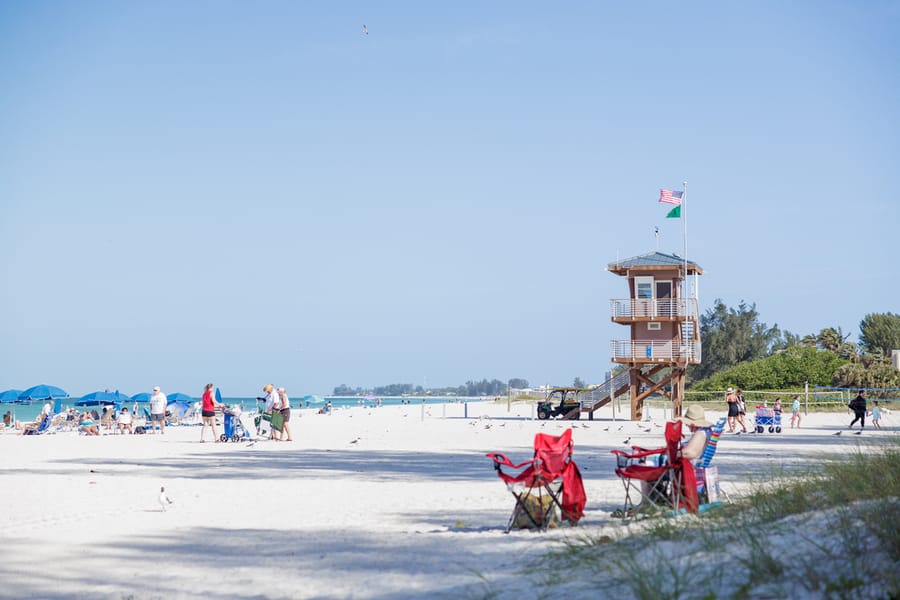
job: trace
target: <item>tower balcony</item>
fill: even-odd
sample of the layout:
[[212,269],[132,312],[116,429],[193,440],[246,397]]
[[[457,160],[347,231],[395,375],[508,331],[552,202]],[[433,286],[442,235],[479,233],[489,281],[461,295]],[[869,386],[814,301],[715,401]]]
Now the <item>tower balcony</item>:
[[614,322],[621,323],[629,323],[643,321],[669,321],[698,320],[698,302],[696,298],[670,298],[654,299],[631,298],[627,299],[614,299],[610,300],[611,317]]
[[614,363],[646,363],[650,364],[676,362],[690,364],[699,364],[701,360],[701,342],[697,340],[684,340],[680,341],[666,340],[611,340],[611,358]]

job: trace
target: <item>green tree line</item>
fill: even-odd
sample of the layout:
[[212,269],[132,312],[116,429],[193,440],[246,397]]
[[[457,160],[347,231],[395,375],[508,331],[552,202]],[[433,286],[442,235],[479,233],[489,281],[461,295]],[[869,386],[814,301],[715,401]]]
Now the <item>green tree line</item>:
[[890,349],[900,349],[900,316],[892,313],[875,313],[864,316],[859,325],[859,344],[850,344],[841,328],[826,327],[816,334],[799,336],[762,322],[755,306],[741,302],[737,308],[729,308],[719,299],[701,317],[702,363],[689,368],[688,375],[690,390],[720,390],[732,385],[750,389],[785,389],[803,386],[807,382],[811,385],[845,387],[900,387],[900,372],[890,365]]

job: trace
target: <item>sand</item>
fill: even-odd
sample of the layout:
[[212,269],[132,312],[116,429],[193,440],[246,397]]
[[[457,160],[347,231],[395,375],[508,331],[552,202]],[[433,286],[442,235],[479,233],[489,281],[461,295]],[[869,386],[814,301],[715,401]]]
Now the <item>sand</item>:
[[[599,410],[593,421],[533,421],[533,406],[470,402],[466,419],[462,404],[344,409],[330,416],[295,410],[293,442],[199,443],[200,427],[169,427],[164,435],[106,435],[94,438],[67,431],[38,436],[0,435],[2,530],[0,549],[0,597],[169,598],[384,598],[535,597],[527,577],[519,573],[523,565],[567,537],[622,528],[610,513],[621,504],[623,493],[610,450],[632,444],[661,446],[663,415],[659,411],[647,422],[613,421],[610,409]],[[529,459],[535,432],[559,433],[572,426],[576,460],[583,473],[588,502],[583,520],[576,528],[563,527],[546,533],[504,530],[514,502],[484,454],[499,450],[517,462]],[[890,415],[884,431],[836,435],[851,419],[843,414],[810,414],[799,430],[786,429],[782,434],[724,435],[716,458],[724,490],[735,495],[776,466],[801,469],[814,458],[876,438],[898,435]],[[164,512],[158,502],[159,486],[164,486],[174,503]]]

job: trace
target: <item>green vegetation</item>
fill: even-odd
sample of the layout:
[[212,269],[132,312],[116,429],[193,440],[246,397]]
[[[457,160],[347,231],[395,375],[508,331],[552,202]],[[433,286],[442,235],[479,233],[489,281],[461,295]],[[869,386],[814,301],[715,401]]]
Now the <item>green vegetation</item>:
[[447,396],[506,396],[508,388],[519,389],[528,388],[527,380],[515,378],[506,383],[496,379],[490,380],[484,379],[480,381],[467,381],[464,385],[439,388],[432,388],[426,389],[421,386],[400,383],[370,388],[352,388],[343,384],[334,388],[333,392],[334,396],[361,396],[369,394],[381,396],[426,395]]
[[882,314],[870,314],[865,316],[860,324],[860,346],[865,352],[872,353],[879,352],[888,357],[892,349],[900,349],[900,316],[889,312]]
[[802,387],[807,383],[812,386],[861,387],[900,387],[900,371],[892,368],[886,348],[900,348],[900,316],[891,313],[867,315],[860,323],[859,347],[846,341],[850,334],[844,334],[840,327],[826,327],[818,333],[801,337],[760,322],[754,305],[748,306],[742,302],[737,309],[727,307],[718,299],[715,305],[701,317],[701,338],[703,342],[703,364],[688,369],[690,391],[722,390],[729,386],[760,390],[783,390]]
[[735,386],[755,390],[784,390],[794,388],[802,388],[804,384],[830,386],[836,371],[850,361],[833,353],[811,347],[796,346],[788,348],[768,357],[740,363],[717,373],[691,386],[692,391],[722,390],[730,386]]
[[[588,596],[591,590],[603,590],[603,596],[645,599],[795,597],[848,598],[886,598],[900,595],[900,572],[895,567],[900,561],[900,445],[893,443],[883,447],[867,447],[842,457],[824,458],[801,475],[791,476],[777,472],[754,486],[753,492],[698,516],[652,518],[586,535],[574,536],[528,565],[523,575],[532,577],[542,596]],[[555,566],[564,565],[564,573],[579,575],[561,577]]]

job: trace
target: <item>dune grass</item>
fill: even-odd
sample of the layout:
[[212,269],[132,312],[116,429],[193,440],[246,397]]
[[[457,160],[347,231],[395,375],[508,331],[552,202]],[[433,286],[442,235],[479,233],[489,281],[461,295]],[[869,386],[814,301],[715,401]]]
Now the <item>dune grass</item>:
[[[529,572],[547,592],[554,590],[570,597],[589,597],[600,589],[606,597],[649,599],[726,598],[873,598],[900,597],[900,502],[900,442],[858,448],[848,455],[824,457],[801,475],[776,473],[753,486],[753,491],[701,516],[655,517],[628,525],[606,528],[602,533],[574,535],[542,557],[543,575],[538,565],[531,565]],[[563,571],[545,569],[547,565],[566,565]]]

